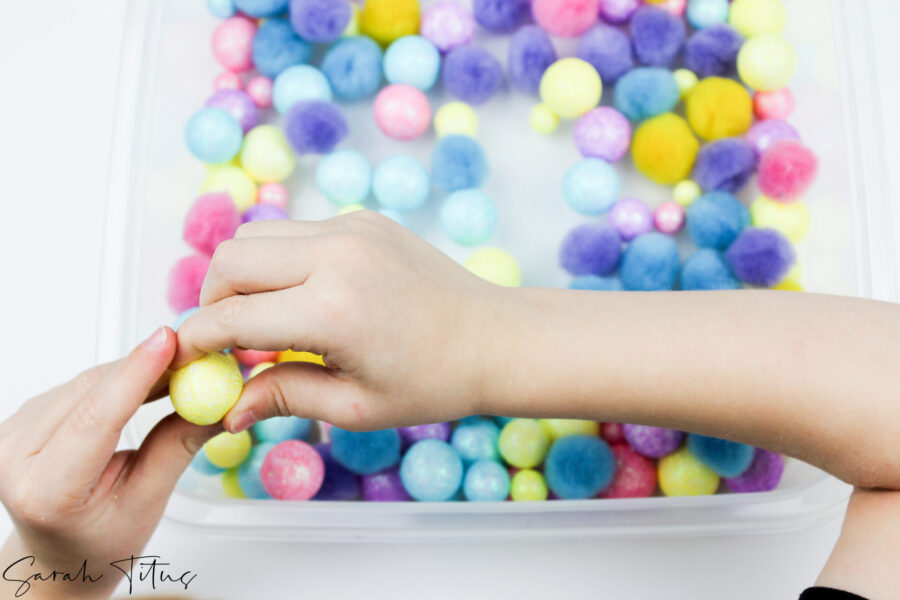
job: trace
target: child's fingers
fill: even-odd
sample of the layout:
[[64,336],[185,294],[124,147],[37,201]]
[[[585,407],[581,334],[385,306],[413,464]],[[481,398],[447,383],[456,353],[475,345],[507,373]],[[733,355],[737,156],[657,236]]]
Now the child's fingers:
[[321,234],[330,229],[331,224],[329,220],[319,221],[271,220],[248,222],[240,226],[235,235],[236,239],[259,237],[303,237]]

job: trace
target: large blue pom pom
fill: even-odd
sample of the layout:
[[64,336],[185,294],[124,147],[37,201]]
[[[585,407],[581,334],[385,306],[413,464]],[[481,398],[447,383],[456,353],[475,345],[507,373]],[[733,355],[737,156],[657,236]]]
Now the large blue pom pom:
[[620,276],[625,289],[631,291],[664,291],[674,289],[677,279],[680,266],[680,261],[677,245],[673,238],[663,234],[653,232],[637,236],[623,254],[620,270]]
[[438,141],[432,153],[432,176],[435,186],[446,192],[453,192],[464,189],[481,187],[487,178],[489,171],[488,164],[483,151],[479,143],[469,136],[457,135],[451,135],[442,138]]
[[358,100],[372,96],[378,91],[382,80],[382,51],[379,45],[368,37],[356,36],[339,41],[329,49],[322,61],[321,70],[328,79],[334,93],[338,98],[351,101]]
[[330,431],[331,441],[331,453],[336,461],[351,471],[358,474],[372,474],[394,466],[399,462],[401,443],[400,436],[396,429],[391,429],[367,432],[352,432],[333,426]]
[[729,290],[740,289],[740,283],[733,274],[730,267],[721,254],[713,249],[700,249],[685,262],[681,274],[681,288],[686,291]]
[[573,435],[558,439],[550,449],[545,462],[545,475],[548,486],[556,495],[563,499],[585,499],[594,497],[611,483],[616,467],[616,460],[610,447],[598,437],[583,435]]
[[688,450],[699,460],[722,477],[736,477],[742,474],[751,464],[754,454],[754,448],[749,445],[697,434],[690,434],[687,443]]
[[687,209],[687,228],[691,238],[698,247],[725,250],[733,243],[744,229],[749,226],[751,219],[749,210],[732,194],[725,192],[710,192],[697,200]]
[[253,61],[259,73],[273,79],[290,66],[306,63],[310,60],[312,53],[312,48],[310,44],[296,35],[293,29],[286,19],[269,19],[260,26],[253,41],[252,52]]

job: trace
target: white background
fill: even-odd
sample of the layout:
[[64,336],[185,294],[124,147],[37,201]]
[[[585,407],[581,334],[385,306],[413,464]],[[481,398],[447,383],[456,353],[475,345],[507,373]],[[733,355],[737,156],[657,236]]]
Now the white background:
[[[3,267],[0,276],[0,418],[6,418],[24,400],[91,365],[95,349],[102,227],[125,0],[15,2],[4,0],[0,28],[0,71],[6,79],[0,88],[0,254]],[[814,530],[788,535],[687,540],[535,544],[475,548],[463,545],[398,546],[210,543],[160,528],[148,549],[169,559],[174,566],[200,573],[191,591],[199,597],[221,598],[322,596],[347,597],[353,590],[374,597],[534,597],[685,598],[789,598],[815,579],[838,532],[838,521]],[[899,89],[896,74],[897,41],[894,25],[900,17],[900,4],[887,0],[871,0],[881,94],[886,139],[900,133],[900,116],[893,110]],[[886,165],[900,164],[900,145],[885,145]],[[897,169],[891,169],[891,192],[900,190]],[[10,526],[5,514],[0,519],[0,534],[5,536]]]

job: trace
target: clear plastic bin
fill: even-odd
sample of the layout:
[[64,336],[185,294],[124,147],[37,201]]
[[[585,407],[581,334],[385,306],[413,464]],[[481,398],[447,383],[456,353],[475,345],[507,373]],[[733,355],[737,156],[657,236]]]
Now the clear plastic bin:
[[[211,56],[208,39],[216,23],[201,0],[130,0],[108,203],[98,358],[108,360],[124,353],[153,328],[174,318],[164,299],[170,265],[190,251],[181,240],[181,222],[203,177],[203,167],[186,151],[182,131],[189,117],[207,99],[218,68]],[[165,514],[170,523],[197,533],[267,539],[342,540],[414,540],[528,537],[553,538],[728,534],[782,532],[810,527],[840,512],[849,488],[804,463],[789,459],[781,487],[770,493],[689,498],[485,504],[481,503],[397,504],[309,502],[305,503],[221,499],[176,491]],[[821,175],[808,197],[813,230],[800,250],[804,284],[809,291],[893,299],[895,290],[889,209],[880,154],[881,142],[866,2],[858,0],[784,0],[790,14],[787,35],[797,49],[800,69],[792,85],[798,106],[791,120],[821,159]],[[482,140],[493,169],[486,191],[496,199],[502,223],[491,243],[511,250],[521,262],[527,285],[564,286],[568,280],[555,264],[557,245],[567,230],[584,219],[566,207],[559,191],[563,173],[578,157],[568,123],[555,136],[543,138],[528,128],[528,116],[535,99],[507,91],[478,110]],[[368,101],[344,106],[352,131],[344,146],[359,149],[374,162],[394,153],[411,153],[427,163],[434,136],[406,143],[387,140],[376,128]],[[316,159],[303,158],[291,183],[293,216],[315,219],[333,216],[335,210],[316,191],[311,175]],[[435,224],[436,200],[409,220],[410,226],[459,261],[467,254],[444,238]],[[623,177],[623,193],[657,204],[667,198],[671,190],[649,183],[628,166]],[[129,443],[137,443],[170,407],[165,401],[143,409],[128,429]],[[509,38],[481,35],[479,42],[503,55]],[[561,55],[572,54],[573,42],[557,42]],[[431,95],[435,109],[447,99],[442,91]]]

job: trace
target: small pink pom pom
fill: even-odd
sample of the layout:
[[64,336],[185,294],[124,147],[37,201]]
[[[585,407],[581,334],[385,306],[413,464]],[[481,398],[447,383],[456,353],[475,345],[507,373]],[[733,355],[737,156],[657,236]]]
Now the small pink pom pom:
[[226,20],[219,25],[213,33],[212,42],[212,49],[215,59],[225,68],[234,72],[242,72],[251,70],[254,66],[252,58],[252,49],[253,41],[258,27],[251,21],[246,18],[238,16]]
[[429,126],[431,119],[431,108],[428,100],[422,91],[412,86],[404,84],[394,84],[386,87],[377,95],[374,104],[374,113],[376,122],[380,129],[389,137],[399,140],[409,140],[417,138],[425,132]]
[[179,314],[189,309],[199,306],[200,292],[210,264],[210,257],[198,254],[183,258],[176,263],[170,273],[168,293],[168,302],[173,311]]
[[272,107],[272,96],[273,82],[270,78],[263,76],[257,76],[250,80],[247,85],[246,92],[258,107],[264,109]]
[[533,16],[538,25],[550,34],[558,37],[571,38],[580,36],[593,26],[598,20],[600,0],[533,0],[532,7]]
[[263,486],[272,498],[279,500],[310,500],[319,490],[324,480],[325,468],[321,457],[312,446],[298,440],[289,440],[280,443],[270,450],[263,461],[260,473]]
[[770,92],[756,92],[753,97],[754,110],[756,117],[760,120],[773,119],[786,120],[793,111],[795,104],[795,100],[793,95],[789,88],[782,88],[782,89]]
[[241,223],[241,218],[233,201],[228,194],[218,193],[211,193],[198,197],[189,210],[184,222],[183,239],[191,246],[198,251],[211,256],[220,243],[233,237],[237,228]]
[[656,5],[658,7],[676,16],[683,16],[686,10],[687,0],[667,0]]
[[799,199],[808,189],[814,180],[818,169],[818,161],[814,154],[802,144],[794,140],[784,139],[770,146],[761,156],[758,168],[758,184],[762,193],[772,199],[783,202],[789,202]]
[[685,223],[685,211],[682,206],[674,202],[666,202],[659,205],[655,210],[653,216],[655,228],[659,231],[666,234],[674,235],[681,231]]
[[219,74],[214,81],[213,87],[215,91],[230,90],[243,90],[244,84],[239,74],[226,70]]
[[242,366],[249,367],[254,367],[261,363],[268,362],[277,362],[278,355],[278,351],[264,351],[241,349],[234,348],[231,352]]
[[627,443],[625,438],[622,424],[618,423],[607,422],[601,424],[601,437],[611,445]]
[[616,466],[614,478],[610,485],[599,494],[600,498],[641,498],[653,496],[657,483],[657,468],[654,461],[639,454],[626,444],[612,445],[612,450],[616,460]]
[[283,184],[277,183],[268,183],[259,186],[258,193],[258,204],[271,205],[283,210],[287,210],[289,199],[289,193],[287,189]]

